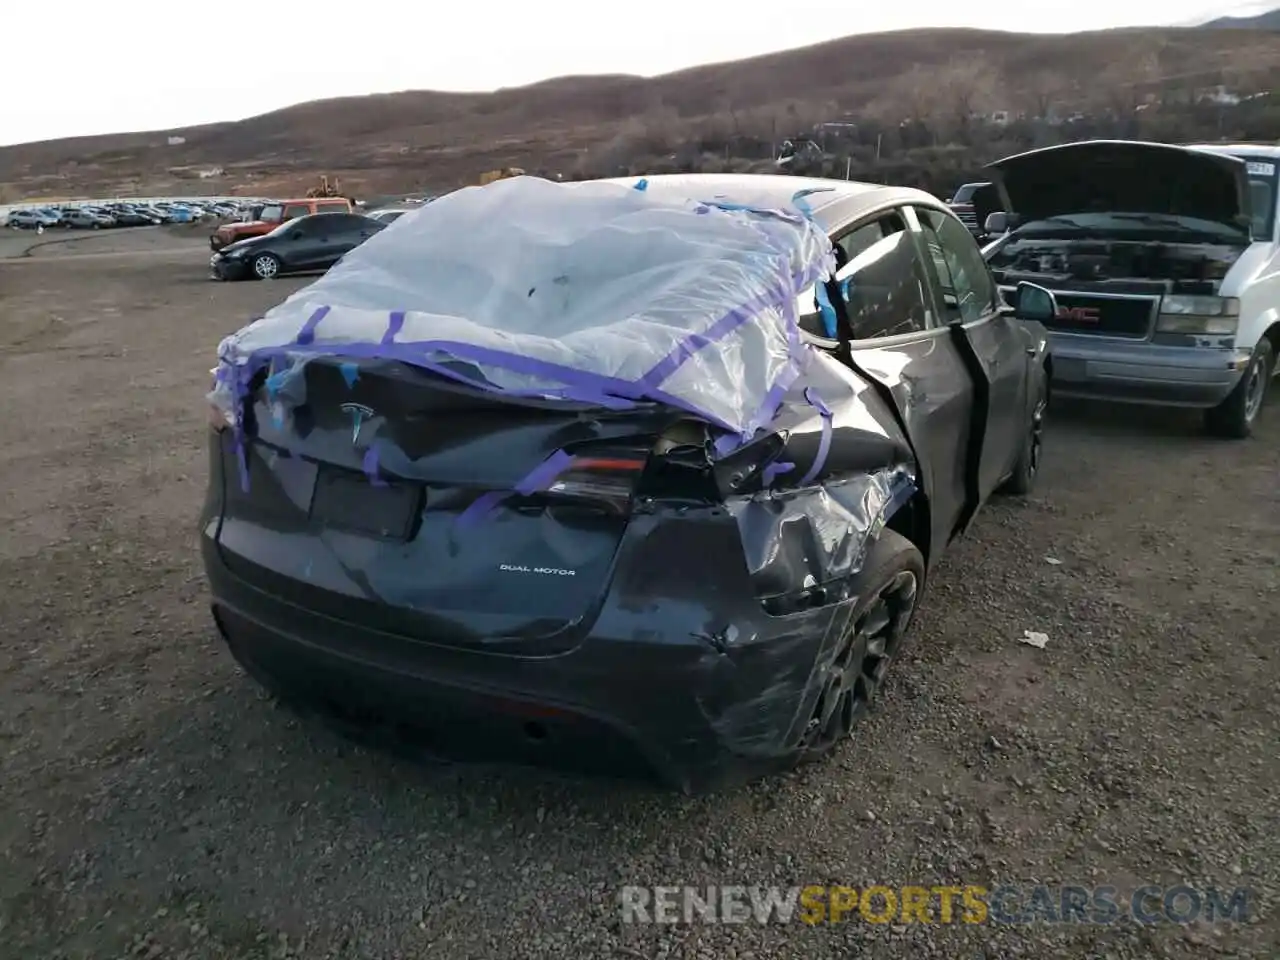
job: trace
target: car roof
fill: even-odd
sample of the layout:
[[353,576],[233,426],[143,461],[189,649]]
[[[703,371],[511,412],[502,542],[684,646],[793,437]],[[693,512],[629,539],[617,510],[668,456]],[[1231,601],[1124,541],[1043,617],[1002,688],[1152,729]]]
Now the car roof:
[[792,207],[792,199],[799,191],[821,191],[805,196],[809,206],[818,222],[828,225],[838,205],[839,220],[844,221],[890,202],[913,202],[941,206],[939,199],[921,190],[853,181],[785,175],[696,173],[655,175],[645,177],[607,178],[606,182],[633,184],[644,178],[648,182],[647,191],[663,197],[709,200],[720,199],[751,206],[786,209]]
[[1246,143],[1209,143],[1189,144],[1185,146],[1194,149],[1217,152],[1238,156],[1265,157],[1280,159],[1280,144]]

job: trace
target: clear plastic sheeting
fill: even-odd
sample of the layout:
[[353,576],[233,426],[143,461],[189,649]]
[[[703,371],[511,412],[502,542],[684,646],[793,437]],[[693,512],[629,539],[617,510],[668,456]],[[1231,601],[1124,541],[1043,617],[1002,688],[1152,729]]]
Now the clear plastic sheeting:
[[527,176],[458,191],[404,216],[347,255],[330,271],[221,344],[213,400],[235,416],[252,374],[268,366],[278,371],[317,355],[395,359],[500,393],[581,401],[622,408],[647,400],[680,408],[741,437],[768,422],[805,361],[794,305],[799,292],[830,273],[833,262],[829,239],[805,214],[802,200],[791,210],[756,209],[695,197],[679,202],[649,196],[642,181],[630,186],[612,182],[555,183]]

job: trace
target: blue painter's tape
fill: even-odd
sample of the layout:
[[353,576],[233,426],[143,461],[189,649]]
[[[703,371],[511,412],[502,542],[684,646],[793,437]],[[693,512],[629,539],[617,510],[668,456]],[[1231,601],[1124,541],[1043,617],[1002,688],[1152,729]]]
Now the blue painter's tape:
[[340,363],[340,370],[348,388],[352,388],[359,378],[359,370],[357,364],[349,362]]
[[777,462],[769,464],[765,467],[762,473],[762,480],[763,486],[767,488],[772,486],[777,477],[793,471],[796,467],[795,463],[789,462]]
[[836,339],[838,335],[838,324],[836,311],[830,300],[825,283],[819,281],[815,286],[816,298],[819,308],[825,334],[829,339]]
[[833,437],[833,427],[832,422],[833,412],[812,388],[806,388],[804,392],[805,399],[818,410],[821,418],[821,433],[818,450],[808,470],[799,482],[799,486],[807,486],[815,480],[821,472],[829,455]]

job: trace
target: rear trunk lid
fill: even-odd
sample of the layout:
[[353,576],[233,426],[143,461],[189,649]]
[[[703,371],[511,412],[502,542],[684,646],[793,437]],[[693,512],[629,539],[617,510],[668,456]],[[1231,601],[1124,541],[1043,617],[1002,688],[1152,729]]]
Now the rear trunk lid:
[[240,485],[240,461],[230,430],[222,435],[225,499],[217,546],[230,570],[276,595],[332,617],[439,644],[529,655],[551,654],[575,647],[607,590],[617,548],[627,528],[635,490],[657,439],[673,418],[671,411],[613,412],[497,397],[388,360],[348,363],[326,357],[256,387],[245,417],[243,462],[247,465],[247,490]]
[[988,167],[1002,194],[1003,205],[1023,222],[1092,211],[1115,211],[1191,217],[1229,225],[1248,232],[1250,220],[1250,196],[1246,164],[1238,158],[1196,149],[1157,143],[1100,140],[1074,143],[1040,149],[999,160]]

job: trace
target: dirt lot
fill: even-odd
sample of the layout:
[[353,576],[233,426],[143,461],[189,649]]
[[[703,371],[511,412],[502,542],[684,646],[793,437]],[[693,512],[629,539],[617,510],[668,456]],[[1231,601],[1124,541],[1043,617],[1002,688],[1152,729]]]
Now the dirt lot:
[[[204,483],[203,396],[217,340],[300,283],[217,285],[205,280],[206,250],[193,239],[138,254],[51,252],[0,265],[0,957],[304,957],[697,957],[1275,957],[1280,933],[1274,902],[1280,891],[1280,726],[1276,613],[1280,557],[1280,404],[1256,440],[1235,444],[1203,439],[1190,416],[1076,408],[1058,413],[1042,488],[1029,502],[993,504],[936,575],[915,631],[915,644],[876,714],[833,762],[722,795],[687,800],[626,784],[577,781],[524,771],[417,766],[354,747],[279,710],[240,673],[214,636],[195,544],[194,521]],[[985,883],[1113,885],[1129,891],[1141,882],[1251,888],[1253,923],[1206,928],[1111,926],[737,925],[621,926],[616,898],[621,884]],[[1015,642],[1026,628],[1049,634],[1043,651]]]

